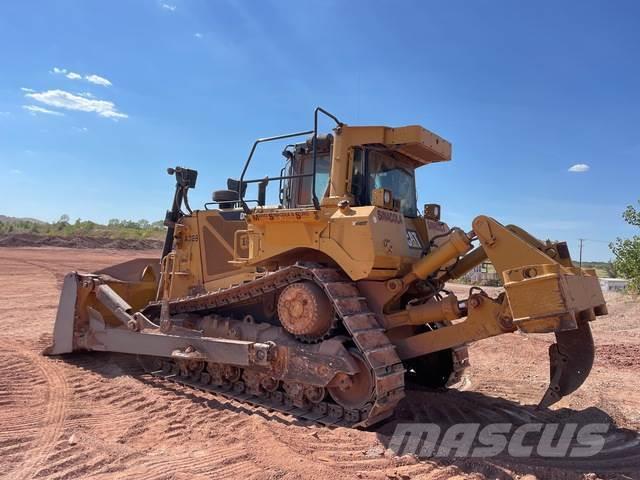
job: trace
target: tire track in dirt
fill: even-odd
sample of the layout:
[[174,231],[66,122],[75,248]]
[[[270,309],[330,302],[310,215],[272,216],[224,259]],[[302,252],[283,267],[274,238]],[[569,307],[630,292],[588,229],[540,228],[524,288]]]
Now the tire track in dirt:
[[[452,390],[448,392],[410,392],[403,409],[397,412],[397,418],[391,423],[380,430],[380,439],[387,445],[397,423],[413,422],[437,424],[444,433],[449,426],[456,424],[478,424],[480,429],[489,424],[506,423],[511,425],[513,431],[523,424],[541,424],[541,432],[530,434],[527,444],[538,445],[546,427],[558,428],[555,442],[565,426],[574,424],[577,431],[584,426],[595,424],[608,424],[608,431],[602,435],[603,444],[600,452],[588,458],[561,456],[556,458],[534,455],[522,457],[512,457],[505,451],[491,458],[491,462],[521,471],[533,468],[554,471],[581,470],[609,472],[618,472],[622,471],[635,472],[640,471],[640,438],[635,431],[618,427],[610,416],[599,408],[591,407],[579,411],[568,408],[537,410],[532,404],[524,405],[501,398],[496,398],[477,392],[459,392]],[[500,390],[502,397],[513,393],[519,389],[516,383],[503,386]],[[574,438],[568,443],[567,454],[575,447],[585,447]],[[483,472],[488,476],[498,475],[498,470],[487,470]],[[474,464],[474,459],[468,459],[460,463]],[[450,459],[444,458],[442,463],[446,464]],[[471,446],[482,446],[477,441]]]
[[[69,268],[61,257],[50,263],[22,258],[22,252],[14,252],[9,256],[0,258],[8,268],[2,279],[10,288],[3,291],[12,301],[8,304],[11,321],[4,324],[10,340],[0,344],[3,354],[0,358],[0,451],[2,474],[12,479],[47,478],[58,480],[105,474],[110,478],[118,476],[118,472],[138,472],[141,477],[158,478],[170,472],[185,471],[197,474],[254,477],[263,470],[250,459],[245,444],[235,443],[224,449],[215,448],[214,442],[235,427],[243,428],[247,416],[237,409],[228,411],[214,397],[198,402],[187,391],[181,396],[170,390],[151,387],[135,377],[140,372],[134,357],[124,360],[106,355],[75,355],[56,360],[41,357],[35,352],[50,341],[50,333],[39,334],[39,340],[27,336],[32,328],[47,331],[55,306],[50,299],[57,297],[61,279]],[[200,447],[194,450],[184,447],[189,440],[195,438]],[[28,288],[32,279],[37,279],[38,287]],[[32,302],[35,297],[48,299],[45,306],[42,301]],[[160,453],[154,451],[153,445],[161,445]],[[32,307],[20,310],[18,303]]]
[[140,466],[146,473],[135,477],[141,480],[154,480],[168,471],[179,471],[183,474],[189,474],[209,476],[213,478],[249,478],[258,474],[264,470],[251,461],[249,453],[240,446],[232,446],[224,448],[219,448],[210,453],[200,452],[196,455],[189,452],[182,453],[179,457],[165,458],[161,455],[145,460]]
[[[9,355],[13,361],[1,361],[9,369],[0,378],[0,382],[6,382],[15,388],[24,389],[23,395],[16,395],[13,399],[22,401],[11,409],[3,409],[0,415],[4,435],[9,436],[8,443],[23,443],[30,448],[29,455],[22,458],[11,472],[10,478],[15,479],[33,478],[45,462],[49,454],[55,447],[56,443],[62,432],[69,393],[65,378],[56,360],[48,359],[41,356],[38,348],[42,340],[34,342],[20,341],[16,336],[31,332],[32,324],[38,322],[38,318],[28,318],[18,324],[12,340],[0,342],[0,347],[3,355]],[[8,282],[3,278],[3,282],[11,285],[11,289],[5,291],[7,303],[10,307],[18,301],[29,308],[44,311],[49,308],[53,309],[56,305],[43,303],[58,296],[56,290],[45,277],[49,277],[59,283],[59,275],[54,268],[14,256],[8,257],[2,255],[3,263],[8,267],[5,271],[7,276],[12,279]],[[28,288],[30,280],[38,278],[38,287]],[[7,310],[15,315],[17,310]],[[28,442],[22,442],[23,439],[32,439]],[[7,324],[5,330],[12,325]],[[25,302],[20,301],[24,296]]]
[[[5,290],[13,304],[19,301],[27,307],[24,319],[15,325],[6,324],[5,328],[13,331],[9,341],[0,344],[3,353],[11,356],[15,363],[2,361],[3,365],[9,366],[8,374],[0,376],[0,385],[3,379],[13,385],[23,386],[26,393],[23,398],[19,395],[13,395],[14,402],[19,400],[20,406],[13,405],[6,415],[0,414],[0,422],[3,426],[3,436],[8,436],[9,452],[0,452],[10,454],[15,450],[14,443],[21,444],[28,453],[17,459],[6,474],[10,479],[43,478],[75,478],[73,472],[82,471],[95,462],[80,447],[69,448],[68,440],[62,440],[67,412],[71,409],[73,396],[66,378],[66,364],[60,360],[42,357],[40,353],[43,347],[50,343],[51,333],[43,333],[35,341],[19,338],[43,324],[42,319],[51,320],[46,311],[54,312],[59,288],[66,266],[54,263],[50,266],[38,262],[12,257],[3,259],[8,266],[7,272],[11,278],[11,290]],[[37,287],[29,288],[31,279],[37,279]],[[36,318],[28,312],[38,310],[40,315]],[[50,299],[51,304],[44,304],[42,299]],[[8,311],[14,314],[19,312],[18,308]]]
[[[10,478],[20,480],[33,477],[54,447],[61,433],[64,420],[68,389],[65,379],[54,362],[43,358],[35,353],[17,349],[11,344],[3,341],[0,345],[0,362],[4,366],[0,378],[0,384],[3,391],[16,390],[20,393],[13,397],[14,404],[12,409],[1,409],[0,418],[3,425],[4,449],[3,454],[18,454],[16,445],[30,446],[29,455],[20,459],[20,463],[11,473]],[[40,378],[43,382],[38,383],[34,380]]]
[[[311,459],[315,462],[331,466],[334,475],[354,475],[358,474],[369,475],[408,475],[413,478],[417,476],[429,478],[431,473],[437,470],[436,477],[442,473],[441,466],[435,462],[421,461],[411,457],[398,457],[392,452],[386,449],[386,438],[379,435],[380,428],[368,431],[340,428],[327,428],[311,424],[301,427],[287,427],[286,434],[275,429],[271,429],[270,441],[290,454],[303,459]],[[408,406],[409,402],[403,401],[398,407],[414,411],[409,416],[416,422],[427,410],[432,416],[435,412],[431,405],[416,403]],[[464,407],[441,402],[436,407],[438,417],[449,419],[461,413]],[[457,468],[451,466],[452,474],[464,476]]]
[[286,437],[282,435],[273,435],[273,442],[278,443],[301,458],[310,457],[317,461],[330,464],[343,472],[365,470],[369,472],[382,471],[394,466],[393,461],[389,458],[383,456],[384,449],[378,446],[374,435],[369,432],[354,431],[350,432],[342,428],[333,429],[307,428],[298,428],[289,432]]
[[[209,443],[218,436],[212,425],[221,426],[229,431],[246,420],[246,416],[221,407],[214,397],[199,397],[188,387],[181,392],[144,383],[140,378],[141,371],[135,358],[108,354],[80,354],[69,358],[67,378],[75,400],[67,417],[66,427],[70,430],[84,432],[83,439],[89,432],[110,447],[115,446],[131,453],[132,461],[118,460],[116,469],[128,471],[127,478],[161,478],[168,472],[178,471],[195,475],[219,475],[220,471],[249,478],[263,471],[248,457],[244,444],[236,443],[224,449],[185,449],[185,443],[193,440]],[[46,472],[53,478],[64,478],[77,462],[82,462],[82,473],[92,475],[115,468],[102,461],[96,451],[86,450],[74,459],[50,457],[53,467]],[[92,415],[83,414],[83,407],[92,403]],[[153,450],[152,445],[162,445],[161,453]]]
[[[36,439],[41,420],[31,415],[25,415],[25,409],[21,406],[44,395],[44,389],[40,386],[32,386],[21,379],[34,377],[38,370],[20,358],[3,352],[0,357],[0,420],[3,426],[0,436],[0,456],[8,465],[8,470],[4,473],[9,473],[24,459],[25,453]],[[38,402],[33,401],[31,405],[37,412]]]
[[[335,467],[341,475],[354,474],[407,475],[413,478],[420,476],[430,477],[430,471],[437,477],[449,469],[452,475],[464,476],[463,471],[479,472],[491,478],[498,477],[505,471],[527,471],[532,468],[555,473],[569,470],[622,471],[635,472],[640,471],[640,437],[633,431],[617,427],[605,413],[595,409],[580,411],[565,409],[537,411],[531,405],[525,406],[499,398],[494,398],[474,392],[460,392],[453,390],[446,392],[408,392],[407,399],[401,403],[395,419],[372,432],[310,427],[304,428],[288,428],[285,436],[276,430],[272,432],[271,441],[290,452],[294,458],[303,458]],[[386,448],[397,423],[436,423],[444,433],[449,426],[456,424],[479,424],[479,429],[488,424],[509,423],[514,429],[523,424],[559,424],[559,433],[564,425],[575,423],[579,427],[593,423],[611,423],[609,430],[603,437],[604,442],[602,451],[593,457],[585,459],[567,457],[559,458],[532,456],[527,458],[511,457],[505,452],[486,461],[472,458],[456,459],[445,457],[431,460],[419,459],[409,455],[398,457]],[[502,393],[513,393],[519,389],[515,386],[501,389]],[[574,438],[567,451],[575,447],[583,447]],[[535,445],[535,437],[541,434],[533,434]]]

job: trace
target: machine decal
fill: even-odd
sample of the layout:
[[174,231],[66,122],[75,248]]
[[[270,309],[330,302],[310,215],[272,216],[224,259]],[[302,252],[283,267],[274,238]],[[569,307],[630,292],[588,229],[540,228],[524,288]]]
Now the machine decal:
[[398,213],[387,210],[382,209],[377,209],[377,220],[398,224],[402,224],[402,215]]
[[263,213],[253,213],[248,216],[249,221],[286,221],[309,220],[320,220],[317,211],[301,210],[296,211],[269,212]]
[[418,236],[417,232],[413,230],[407,230],[406,232],[407,238],[407,242],[409,247],[415,249],[422,249],[423,247]]

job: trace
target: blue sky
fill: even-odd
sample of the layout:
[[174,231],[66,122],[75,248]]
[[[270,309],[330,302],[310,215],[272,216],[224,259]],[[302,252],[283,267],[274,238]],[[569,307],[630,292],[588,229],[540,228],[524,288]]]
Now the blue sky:
[[[586,238],[584,258],[603,261],[610,257],[606,241],[634,233],[621,219],[621,211],[640,197],[640,3],[632,1],[517,2],[485,1],[453,2],[328,1],[320,2],[175,0],[105,1],[24,1],[0,3],[0,213],[53,220],[63,214],[104,222],[110,218],[161,219],[171,200],[172,182],[165,172],[166,166],[181,165],[199,169],[198,188],[192,193],[191,206],[207,202],[213,189],[223,188],[227,177],[237,177],[254,138],[311,128],[313,107],[321,104],[349,124],[423,125],[454,143],[454,161],[422,168],[418,173],[419,202],[442,203],[445,220],[467,229],[476,214],[489,214],[504,223],[517,223],[538,236],[567,240],[576,258],[578,238]],[[279,148],[261,150],[249,176],[275,175],[280,167]],[[570,166],[587,164],[588,171],[569,172]]]

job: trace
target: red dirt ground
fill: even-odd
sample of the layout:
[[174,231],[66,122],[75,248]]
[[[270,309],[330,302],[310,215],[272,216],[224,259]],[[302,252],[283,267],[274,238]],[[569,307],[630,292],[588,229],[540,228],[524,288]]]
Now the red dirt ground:
[[[639,478],[640,452],[636,433],[640,428],[640,304],[626,296],[607,294],[610,314],[592,323],[597,349],[592,375],[578,391],[547,411],[538,413],[533,406],[543,394],[548,377],[547,350],[554,336],[505,335],[474,344],[470,349],[472,364],[460,389],[446,392],[410,391],[400,406],[395,419],[369,431],[318,426],[186,388],[144,378],[135,359],[111,354],[76,354],[62,358],[44,358],[39,352],[49,343],[63,275],[72,270],[90,271],[139,256],[155,255],[159,252],[46,248],[0,248],[0,476],[6,479],[49,478],[59,480],[82,478],[198,479],[217,478],[294,479],[358,478],[363,479],[541,478]],[[420,460],[411,456],[396,457],[385,447],[397,423],[410,421],[439,423],[548,421],[565,423],[614,422],[602,459],[586,465],[563,464],[557,467],[540,460],[519,460],[501,457],[485,461],[477,459]],[[626,473],[605,473],[612,466],[625,469]]]

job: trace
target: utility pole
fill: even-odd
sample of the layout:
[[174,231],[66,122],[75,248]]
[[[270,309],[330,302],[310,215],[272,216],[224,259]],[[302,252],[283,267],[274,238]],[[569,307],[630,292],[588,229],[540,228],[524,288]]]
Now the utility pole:
[[585,239],[581,238],[579,240],[580,244],[579,249],[579,263],[580,269],[582,266],[582,259],[583,243]]

